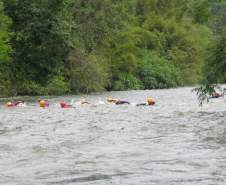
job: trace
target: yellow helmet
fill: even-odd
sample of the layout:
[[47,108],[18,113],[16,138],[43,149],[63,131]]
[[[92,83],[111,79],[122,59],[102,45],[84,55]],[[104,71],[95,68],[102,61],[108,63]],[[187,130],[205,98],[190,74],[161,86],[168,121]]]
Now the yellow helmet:
[[113,100],[113,98],[112,97],[108,97],[107,100],[108,102],[112,102]]
[[46,107],[46,101],[45,100],[41,100],[39,101],[40,107]]
[[154,99],[150,96],[147,98],[148,105],[154,105],[155,103]]
[[80,101],[81,104],[88,104],[88,102],[83,96]]
[[12,107],[14,104],[11,102],[7,102],[7,105],[8,107]]
[[115,102],[119,101],[119,99],[111,97],[109,97],[108,96],[107,101],[111,103],[117,103]]
[[147,99],[149,101],[153,101],[153,99],[150,95]]

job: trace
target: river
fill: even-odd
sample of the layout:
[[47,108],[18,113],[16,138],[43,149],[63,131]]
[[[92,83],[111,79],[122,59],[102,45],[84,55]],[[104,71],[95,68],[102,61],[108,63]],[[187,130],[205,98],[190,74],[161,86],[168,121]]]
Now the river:
[[72,99],[79,100],[81,96],[72,96],[53,98],[49,99],[51,107],[45,109],[39,108],[37,102],[30,101],[26,108],[7,108],[1,102],[0,111],[0,184],[7,185],[134,185],[226,185],[226,103],[224,98],[214,99],[202,107],[198,107],[197,96],[191,92],[191,88],[178,88],[178,89],[143,91],[113,92],[89,95],[85,96],[92,102],[104,101],[109,95],[135,102],[145,102],[147,95],[152,95],[158,103],[153,107],[138,107],[131,105],[116,106],[118,105],[79,106],[73,109],[62,109],[56,104],[61,100],[69,101]]

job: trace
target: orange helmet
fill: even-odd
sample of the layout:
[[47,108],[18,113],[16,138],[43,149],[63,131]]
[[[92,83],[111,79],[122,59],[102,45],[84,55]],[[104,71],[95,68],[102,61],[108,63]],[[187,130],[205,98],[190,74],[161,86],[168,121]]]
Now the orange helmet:
[[154,99],[150,96],[147,98],[148,105],[154,105],[155,103]]
[[39,101],[40,107],[42,107],[43,108],[47,106],[46,101],[45,100],[41,100]]
[[11,102],[7,102],[7,106],[9,107],[13,107],[15,105]]
[[120,100],[117,99],[112,97],[108,97],[107,100],[107,101],[111,103],[115,103]]

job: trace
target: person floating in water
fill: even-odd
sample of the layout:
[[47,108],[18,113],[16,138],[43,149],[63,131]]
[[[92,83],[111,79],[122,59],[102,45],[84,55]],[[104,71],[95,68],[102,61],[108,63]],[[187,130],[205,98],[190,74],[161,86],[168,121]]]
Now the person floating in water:
[[115,103],[119,101],[120,100],[112,97],[108,97],[107,100],[107,102],[111,103]]
[[79,102],[80,105],[88,105],[86,104],[90,105],[92,103],[88,102],[85,98],[82,98]]
[[8,101],[10,102],[7,102],[7,106],[10,107],[15,107],[15,105],[12,101]]
[[40,107],[44,108],[49,107],[49,104],[47,100],[39,100],[39,103]]
[[25,101],[18,101],[14,103],[16,105],[14,106],[21,107],[26,107],[26,105]]
[[10,101],[8,103],[7,101],[7,106],[10,107],[26,107],[26,103],[23,101],[18,101],[14,103],[15,102]]
[[155,101],[154,100],[150,95],[147,99],[147,103],[142,103],[135,105],[138,106],[154,106],[155,105]]
[[118,99],[117,98],[109,97],[108,99],[107,97],[107,101],[110,103],[115,103],[116,105],[129,104],[130,104],[130,102]]
[[147,98],[147,102],[149,106],[151,106],[155,105],[155,103],[154,99],[150,96]]
[[61,108],[72,108],[72,105],[67,103],[63,101],[61,101],[60,104]]
[[221,93],[214,92],[214,94],[213,92],[210,98],[219,98],[224,96],[224,93],[221,94]]

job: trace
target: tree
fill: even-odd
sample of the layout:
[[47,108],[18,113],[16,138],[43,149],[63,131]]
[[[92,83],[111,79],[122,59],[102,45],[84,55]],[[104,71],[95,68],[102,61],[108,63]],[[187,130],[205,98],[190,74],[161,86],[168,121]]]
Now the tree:
[[220,1],[220,0],[214,2],[210,1],[211,5],[211,14],[212,12],[211,21],[211,26],[215,35],[215,39],[212,43],[208,50],[209,56],[208,54],[206,66],[204,67],[205,71],[204,76],[203,85],[195,89],[195,90],[197,92],[199,99],[201,105],[203,101],[207,99],[208,101],[208,95],[211,95],[214,91],[215,93],[215,88],[217,87],[217,83],[225,83],[226,81],[226,27],[226,22],[225,15],[226,5],[224,0]]
[[210,16],[210,4],[208,0],[196,0],[193,2],[192,13],[194,18],[194,22],[196,23],[203,24],[207,24],[209,20]]
[[212,49],[211,53],[208,60],[208,65],[207,63],[206,69],[207,83],[213,84],[216,83],[225,83],[226,81],[226,36],[224,33],[216,42],[211,49]]
[[9,81],[10,73],[9,66],[11,61],[11,57],[10,57],[12,50],[10,43],[10,37],[12,33],[10,31],[11,21],[9,17],[5,15],[4,6],[3,2],[0,0],[0,21],[1,19],[0,26],[0,92],[1,92],[0,96],[10,95],[11,93],[9,86],[10,86],[10,79]]
[[122,27],[121,16],[122,11],[121,10],[121,3],[117,2],[113,3],[112,0],[74,0],[71,4],[71,9],[75,23],[76,27],[74,36],[77,41],[76,46],[84,47],[86,52],[89,53],[93,52],[97,46],[101,44],[103,40],[110,36]]
[[10,57],[11,47],[9,41],[10,36],[9,27],[11,24],[11,20],[5,15],[4,10],[3,2],[0,0],[0,18],[1,22],[0,23],[0,63],[3,62],[9,61]]
[[[66,4],[63,0],[55,0],[47,1],[43,0],[39,1],[35,0],[18,0],[11,5],[11,6],[8,10],[13,22],[12,28],[14,32],[12,39],[12,43],[14,51],[13,56],[14,60],[12,66],[13,72],[15,75],[13,80],[16,88],[19,94],[25,94],[33,90],[28,85],[34,84],[44,86],[56,76],[60,75],[62,73],[63,67],[68,55],[70,47],[69,43],[70,37],[70,28],[65,22],[67,21],[63,15]],[[12,12],[9,10],[15,10]]]

